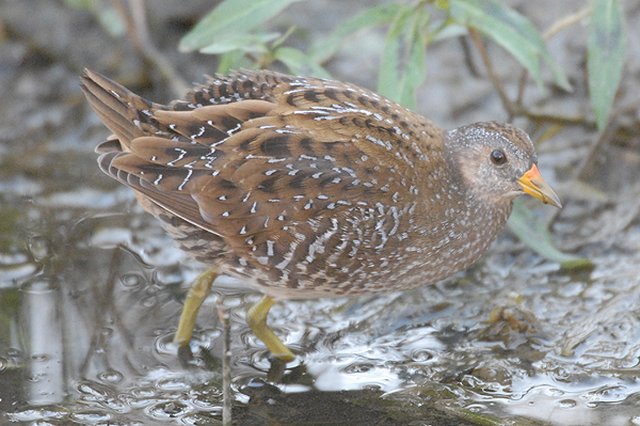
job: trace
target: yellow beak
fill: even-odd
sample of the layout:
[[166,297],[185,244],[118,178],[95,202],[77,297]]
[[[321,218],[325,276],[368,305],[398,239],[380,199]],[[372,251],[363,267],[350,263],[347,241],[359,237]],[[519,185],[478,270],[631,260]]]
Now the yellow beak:
[[550,204],[561,209],[562,205],[559,198],[549,185],[544,181],[537,167],[534,163],[531,168],[518,179],[518,182],[521,186],[524,192],[540,200],[546,204]]

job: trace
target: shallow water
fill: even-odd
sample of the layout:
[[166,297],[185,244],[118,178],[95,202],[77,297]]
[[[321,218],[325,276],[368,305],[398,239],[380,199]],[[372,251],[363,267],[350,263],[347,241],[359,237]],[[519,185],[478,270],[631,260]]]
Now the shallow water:
[[[6,225],[0,252],[0,305],[2,309],[0,340],[0,401],[5,421],[102,424],[169,421],[192,425],[221,418],[221,329],[215,310],[219,300],[231,315],[233,391],[238,419],[308,419],[294,410],[282,395],[295,394],[299,404],[321,404],[317,400],[345,390],[354,401],[340,412],[324,411],[333,424],[344,416],[362,416],[367,407],[386,401],[383,411],[394,425],[393,410],[402,407],[402,419],[423,420],[425,406],[456,421],[469,421],[470,412],[518,423],[525,421],[561,424],[629,424],[640,421],[637,404],[640,393],[639,373],[640,228],[636,222],[617,235],[583,250],[597,265],[592,272],[565,273],[504,234],[481,264],[450,281],[414,291],[364,298],[279,303],[269,319],[276,331],[299,356],[276,382],[267,380],[270,363],[266,352],[244,323],[245,310],[259,296],[236,291],[232,280],[219,280],[226,290],[210,296],[201,312],[192,348],[196,358],[187,366],[180,364],[172,341],[186,284],[199,272],[196,265],[180,264],[181,255],[153,221],[136,206],[131,193],[93,171],[93,154],[72,144],[65,153],[54,143],[4,178],[1,217]],[[513,331],[505,322],[487,323],[492,311],[498,308],[528,327]],[[569,220],[558,222],[568,230],[582,206],[568,207]],[[82,181],[76,181],[77,165],[89,170]],[[40,165],[37,173],[28,177],[25,171],[33,162]]]
[[[0,104],[0,423],[59,424],[209,424],[222,420],[222,330],[215,308],[220,304],[230,313],[233,413],[237,424],[485,424],[640,425],[640,245],[639,197],[640,165],[637,141],[602,151],[595,170],[586,177],[592,193],[558,187],[566,205],[554,222],[554,239],[566,249],[592,259],[595,269],[569,272],[537,256],[505,232],[478,265],[444,283],[412,291],[371,297],[278,303],[272,310],[269,323],[299,357],[278,374],[263,346],[245,326],[245,311],[260,295],[240,291],[235,281],[221,279],[201,310],[192,346],[194,359],[185,364],[178,357],[172,340],[187,285],[200,271],[198,264],[188,264],[155,222],[138,208],[131,192],[106,178],[97,168],[92,146],[107,135],[80,98],[72,54],[66,63],[28,50],[25,40],[0,44],[0,55],[10,60],[0,71],[0,84],[16,102]],[[562,143],[542,147],[540,160],[545,176],[564,175],[586,152],[582,134],[568,131]],[[530,203],[541,216],[551,214],[550,209]]]

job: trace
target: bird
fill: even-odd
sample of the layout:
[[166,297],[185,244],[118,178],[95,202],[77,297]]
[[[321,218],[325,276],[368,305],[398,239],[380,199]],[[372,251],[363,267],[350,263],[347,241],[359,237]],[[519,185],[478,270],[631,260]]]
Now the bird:
[[110,177],[133,189],[142,208],[158,219],[165,230],[190,257],[206,266],[187,294],[174,340],[181,348],[189,345],[199,309],[218,275],[237,277],[264,296],[247,313],[247,324],[275,358],[289,363],[296,356],[267,325],[268,310],[279,300],[351,296],[412,289],[440,281],[476,263],[506,224],[514,199],[525,193],[560,209],[560,199],[539,173],[534,145],[526,132],[509,124],[492,121],[472,123],[448,131],[391,100],[354,84],[320,78],[293,76],[267,70],[240,70],[206,77],[205,83],[195,85],[184,97],[165,104],[151,102],[97,72],[86,69],[81,78],[81,87],[89,104],[112,134],[96,147],[99,168]]

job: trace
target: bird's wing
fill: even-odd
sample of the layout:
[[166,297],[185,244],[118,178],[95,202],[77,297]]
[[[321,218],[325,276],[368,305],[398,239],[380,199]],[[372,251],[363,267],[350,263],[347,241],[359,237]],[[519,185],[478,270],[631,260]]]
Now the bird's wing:
[[[122,150],[100,156],[101,167],[110,175],[147,196],[153,202],[185,220],[222,237],[238,253],[245,252],[259,264],[282,265],[314,252],[313,245],[321,240],[323,246],[340,246],[346,239],[355,240],[365,227],[379,227],[380,239],[391,237],[399,224],[399,209],[410,209],[417,192],[419,169],[436,165],[442,156],[437,128],[394,103],[357,86],[327,80],[294,78],[266,72],[243,72],[230,77],[215,77],[189,95],[186,101],[177,101],[166,107],[150,103],[101,76],[88,72],[83,79],[83,87],[93,107],[119,140]],[[373,247],[381,241],[367,241]]]

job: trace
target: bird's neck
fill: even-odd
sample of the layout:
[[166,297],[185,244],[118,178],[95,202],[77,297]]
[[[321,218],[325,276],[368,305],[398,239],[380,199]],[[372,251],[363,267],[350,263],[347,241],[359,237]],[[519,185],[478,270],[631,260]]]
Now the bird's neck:
[[[418,268],[421,273],[417,274],[424,282],[434,282],[445,278],[455,272],[464,270],[479,259],[503,228],[511,211],[511,202],[496,204],[482,203],[462,191],[451,191],[456,195],[446,203],[447,207],[438,215],[433,215],[416,230],[419,235],[419,252],[421,252],[421,264]],[[433,211],[437,207],[432,204],[422,206],[425,212]]]

